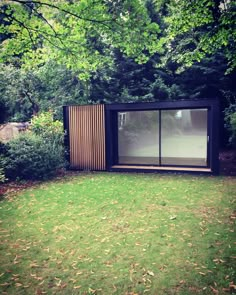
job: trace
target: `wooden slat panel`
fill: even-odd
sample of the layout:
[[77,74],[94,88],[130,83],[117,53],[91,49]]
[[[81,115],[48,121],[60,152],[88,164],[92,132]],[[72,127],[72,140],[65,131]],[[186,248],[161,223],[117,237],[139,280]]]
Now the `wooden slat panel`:
[[69,129],[70,151],[70,163],[71,167],[80,169],[93,170],[106,170],[105,155],[105,118],[104,105],[95,105],[91,106],[69,106]]
[[70,143],[70,149],[72,152],[70,154],[70,163],[74,163],[74,139],[76,138],[71,135],[74,134],[74,120],[73,107],[70,107],[69,110],[69,121],[70,135],[69,139]]

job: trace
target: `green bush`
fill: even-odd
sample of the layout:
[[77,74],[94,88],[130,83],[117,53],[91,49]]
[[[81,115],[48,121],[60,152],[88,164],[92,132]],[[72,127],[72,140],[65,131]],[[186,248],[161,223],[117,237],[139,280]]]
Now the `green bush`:
[[0,168],[0,183],[2,183],[6,181],[5,172],[4,174],[4,169],[2,168]]
[[65,166],[64,148],[63,143],[64,139],[63,126],[60,121],[53,121],[53,117],[51,112],[47,112],[33,117],[31,123],[30,130],[20,135],[6,144],[5,146],[0,147],[0,167],[8,179],[30,179],[34,180],[39,179],[46,179],[56,174],[59,169]]
[[8,179],[5,177],[5,173],[4,166],[5,158],[7,155],[7,147],[5,143],[4,145],[4,143],[0,141],[0,183],[2,183],[6,181]]
[[54,143],[61,144],[63,144],[64,137],[63,126],[62,122],[58,121],[59,120],[54,121],[53,118],[53,114],[50,112],[45,112],[33,117],[31,121],[30,130],[35,134]]
[[17,138],[13,140],[8,143],[8,155],[5,159],[4,162],[6,176],[10,179],[33,179],[31,180],[40,179],[45,179],[54,175],[55,175],[58,170],[64,166],[64,151],[63,146],[49,140],[43,138],[30,132],[21,135]]
[[233,96],[231,99],[227,97],[226,97],[229,102],[229,106],[224,110],[225,127],[229,132],[229,144],[234,147],[236,147],[236,96]]
[[230,126],[229,128],[231,133],[230,142],[235,148],[236,146],[236,112],[235,112],[231,114],[230,117]]

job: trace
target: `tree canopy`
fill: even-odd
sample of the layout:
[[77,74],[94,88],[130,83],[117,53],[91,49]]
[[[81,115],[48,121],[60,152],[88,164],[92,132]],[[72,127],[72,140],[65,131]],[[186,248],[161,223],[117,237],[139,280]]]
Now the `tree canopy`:
[[151,21],[145,6],[144,1],[134,0],[103,0],[99,1],[93,0],[83,0],[79,1],[67,0],[54,1],[44,0],[15,0],[9,1],[5,0],[0,5],[0,11],[2,22],[0,27],[1,41],[0,60],[6,62],[12,62],[14,58],[19,57],[23,64],[30,67],[41,64],[50,59],[54,59],[63,64],[73,69],[80,70],[80,74],[83,79],[82,74],[86,76],[102,64],[108,62],[111,57],[108,49],[113,48],[118,48],[126,54],[133,57],[139,62],[145,62],[150,54],[157,51],[160,46],[158,39],[159,27],[157,23]]
[[181,65],[190,66],[196,61],[198,62],[207,56],[216,54],[219,50],[223,52],[228,62],[228,73],[236,68],[236,2],[229,0],[172,0],[169,5],[169,13],[165,20],[167,25],[166,32],[166,47],[167,53],[165,57],[170,57]]
[[236,2],[231,0],[82,0],[0,0],[0,109],[1,115],[0,122],[26,120],[39,111],[52,110],[58,119],[62,117],[62,105],[69,104],[107,103],[208,98],[220,98],[222,110],[234,110],[236,103],[235,77],[236,73]]
[[35,65],[42,64],[50,59],[54,59],[72,69],[80,70],[80,77],[85,79],[100,66],[105,64],[112,60],[112,49],[117,48],[128,56],[133,58],[140,63],[146,62],[150,56],[157,52],[165,52],[164,60],[172,59],[178,62],[180,67],[191,66],[195,61],[199,61],[208,55],[212,55],[221,50],[224,54],[228,62],[228,70],[232,71],[236,66],[236,1],[224,0],[152,0],[152,5],[164,21],[165,25],[161,27],[148,10],[149,0],[82,0],[78,1],[70,0],[2,0],[0,4],[0,61],[7,62],[14,62],[17,58],[17,62],[29,68]]

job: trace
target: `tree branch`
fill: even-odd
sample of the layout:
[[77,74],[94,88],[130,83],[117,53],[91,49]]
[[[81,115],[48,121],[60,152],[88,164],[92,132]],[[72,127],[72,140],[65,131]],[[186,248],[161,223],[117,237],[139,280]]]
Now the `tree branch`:
[[32,31],[32,29],[26,26],[25,25],[25,24],[17,19],[13,16],[11,15],[12,16],[7,15],[7,17],[15,21],[19,24],[25,29],[26,29],[26,30],[28,34],[30,39],[33,46],[37,46],[36,45],[33,39],[31,29]]
[[107,26],[105,23],[109,22],[113,22],[115,20],[111,19],[98,20],[96,19],[84,18],[79,15],[72,12],[66,9],[58,7],[59,6],[50,3],[33,0],[32,1],[28,0],[11,0],[11,2],[15,2],[23,5],[32,3],[42,5],[40,6],[45,6],[56,9],[57,10],[63,12],[72,16],[78,19],[86,21],[91,22],[102,24],[102,25]]
[[36,10],[38,9],[33,8],[33,10],[37,17],[38,17],[42,20],[50,27],[54,34],[57,39],[58,37],[58,39],[64,47],[66,47],[63,41],[60,36],[63,36],[57,32],[56,31],[54,28],[43,15],[43,14],[40,13]]
[[[37,47],[32,37],[32,33],[29,31],[36,31],[34,32],[42,34],[42,37],[46,40],[52,45],[57,48],[64,51],[68,51],[68,47],[66,47],[62,40],[57,36],[56,37],[61,42],[64,47],[64,48],[61,47],[53,43],[48,37],[55,37],[54,35],[49,34],[46,32],[36,29],[26,26],[25,24],[13,16],[11,15],[7,15],[7,18],[15,21],[16,22],[25,29],[26,29],[28,33],[32,44],[36,47]],[[70,52],[72,53],[71,49]]]
[[22,90],[21,94],[22,92],[22,96],[23,95],[28,98],[28,99],[32,106],[33,112],[34,116],[35,115],[39,112],[39,104],[34,101],[33,100],[30,93],[26,90]]

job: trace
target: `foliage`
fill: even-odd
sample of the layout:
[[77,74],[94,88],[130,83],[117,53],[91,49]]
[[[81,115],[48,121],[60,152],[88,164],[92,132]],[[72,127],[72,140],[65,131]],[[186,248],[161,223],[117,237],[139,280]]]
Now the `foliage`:
[[53,121],[53,116],[52,112],[43,112],[45,113],[41,113],[36,116],[34,116],[31,120],[30,130],[35,134],[41,137],[45,140],[49,141],[54,144],[58,144],[62,146],[64,137],[63,127],[63,123],[58,120]]
[[0,183],[2,183],[6,181],[5,172],[4,174],[4,169],[2,168],[0,168]]
[[165,20],[167,24],[165,40],[167,53],[166,58],[170,57],[178,62],[180,67],[187,66],[191,66],[196,60],[198,62],[209,55],[213,55],[221,50],[228,61],[228,72],[229,72],[236,68],[236,36],[235,32],[236,24],[236,19],[235,15],[236,11],[236,5],[235,1],[213,0],[200,0],[196,1],[182,0],[171,0],[169,4],[169,13]]
[[216,294],[227,295],[234,293],[235,265],[235,198],[236,192],[235,177],[213,177],[199,176],[121,173],[81,173],[76,176],[70,175],[66,178],[58,179],[18,193],[12,193],[0,203],[0,233],[1,247],[0,280],[1,292],[9,295],[22,294],[108,294],[153,294],[164,295],[168,294],[189,295],[203,294],[208,295]]
[[211,57],[204,58],[201,62],[195,63],[191,67],[180,73],[176,73],[178,66],[176,63],[170,61],[162,68],[157,66],[160,60],[160,55],[153,55],[146,64],[140,65],[130,58],[128,58],[116,50],[114,53],[114,66],[112,67],[98,70],[96,74],[92,76],[91,82],[90,99],[95,102],[134,102],[141,101],[145,102],[152,101],[168,100],[189,99],[200,99],[205,98],[214,99],[219,98],[222,103],[223,109],[229,105],[222,93],[226,91],[233,93],[236,91],[235,87],[236,71],[225,76],[226,66],[226,61],[221,51]]
[[235,147],[236,147],[236,95],[228,91],[227,91],[225,92],[224,93],[225,98],[228,102],[228,106],[225,108],[224,112],[225,128],[228,130],[229,134],[229,144]]
[[56,173],[58,169],[63,167],[64,163],[63,156],[63,147],[49,140],[44,139],[37,135],[28,132],[21,135],[16,139],[12,140],[8,143],[8,156],[5,158],[4,163],[6,176],[10,179],[46,179],[52,176]]
[[38,76],[32,71],[25,71],[15,67],[11,65],[3,65],[3,63],[0,67],[0,93],[1,97],[0,99],[6,110],[5,119],[6,121],[10,116],[12,121],[24,121],[39,111],[39,105],[40,93],[42,90],[42,85],[40,80]]
[[235,147],[236,147],[236,113],[235,111],[232,115],[231,113],[230,120],[230,129],[232,136],[231,134],[230,140],[231,144]]
[[5,176],[4,164],[4,160],[7,155],[7,148],[5,143],[4,145],[4,143],[0,141],[0,183],[4,182],[8,179]]
[[[110,60],[109,54],[106,54],[106,48],[112,47],[118,48],[128,55],[134,57],[140,62],[145,62],[148,56],[161,47],[158,43],[157,34],[159,31],[159,27],[155,22],[151,22],[144,2],[137,0],[112,1],[108,0],[102,1],[85,0],[79,1],[69,1],[63,0],[53,3],[48,0],[43,1],[39,0],[28,1],[22,0],[13,0],[9,1],[4,1],[0,6],[0,12],[5,23],[0,28],[0,32],[3,36],[2,49],[0,52],[0,60],[4,61],[14,61],[14,58],[19,57],[24,65],[30,67],[44,63],[51,58],[56,60],[62,64],[66,64],[70,68],[79,69],[79,74],[81,79],[87,79],[90,73],[97,69],[100,65],[105,64]],[[96,44],[104,44],[105,46],[101,52]]]
[[9,121],[29,121],[33,114],[40,112],[52,110],[57,118],[62,119],[62,105],[71,104],[85,104],[88,100],[87,83],[78,79],[76,73],[73,73],[64,66],[61,66],[52,61],[38,69],[27,71],[26,70],[17,68],[11,65],[0,65],[0,110],[3,115],[0,119],[0,124]]
[[141,101],[145,102],[176,99],[182,98],[181,90],[172,77],[172,73],[168,73],[166,69],[162,69],[155,67],[159,60],[159,56],[153,55],[146,64],[141,65],[136,63],[133,59],[129,58],[120,52],[118,51],[114,51],[114,66],[112,67],[98,70],[96,75],[93,75],[91,79],[91,86],[90,97],[92,101],[107,102],[136,102]]
[[30,131],[28,131],[7,143],[7,152],[3,157],[3,165],[6,175],[11,179],[19,178],[20,179],[45,179],[56,174],[55,173],[65,165],[64,160],[64,148],[63,144],[64,136],[62,123],[59,121],[53,121],[52,113],[48,112],[47,113],[43,113],[33,117],[31,122]]
[[39,103],[40,111],[47,111],[52,110],[56,118],[62,120],[62,106],[69,104],[84,104],[88,103],[89,97],[89,89],[90,85],[89,81],[83,81],[78,78],[78,71],[72,71],[68,69],[65,65],[59,65],[56,61],[51,60],[43,66],[34,72],[39,78],[42,84],[42,91],[40,91],[40,96]]
[[56,60],[61,64],[78,71],[81,79],[87,80],[93,72],[102,66],[110,64],[112,60],[112,50],[116,48],[126,55],[133,58],[140,63],[145,63],[155,53],[165,53],[164,61],[171,59],[178,62],[180,69],[201,60],[209,55],[213,55],[220,50],[228,61],[228,71],[235,69],[236,65],[235,43],[236,39],[235,30],[235,14],[236,6],[235,1],[217,0],[200,0],[196,1],[180,0],[147,0],[143,1],[135,0],[95,1],[91,0],[73,1],[60,0],[53,3],[48,0],[11,0],[0,3],[0,17],[2,25],[0,27],[0,40],[2,47],[0,54],[0,60],[4,62],[10,62],[30,68],[43,64],[51,59]]
[[[0,123],[8,121],[26,121],[39,112],[52,110],[57,119],[62,119],[62,105],[75,104],[151,101],[208,98],[220,98],[222,111],[230,105],[224,96],[224,92],[236,93],[235,82],[236,77],[235,64],[235,1],[211,0],[187,1],[164,0],[96,1],[91,0],[73,1],[63,0],[54,2],[47,0],[14,0],[0,2],[0,44],[0,60],[5,63],[0,66]],[[221,127],[225,124],[222,115]],[[228,67],[228,75],[224,74]]]

